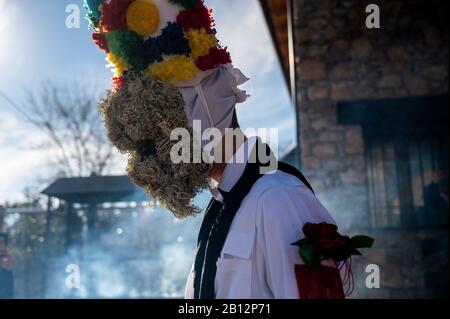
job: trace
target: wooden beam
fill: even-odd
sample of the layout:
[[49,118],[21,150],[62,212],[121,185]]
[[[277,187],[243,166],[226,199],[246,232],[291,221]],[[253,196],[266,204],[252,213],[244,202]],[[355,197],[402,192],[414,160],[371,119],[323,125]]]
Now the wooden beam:
[[287,0],[259,0],[260,5],[268,27],[269,31],[277,56],[280,65],[284,76],[285,82],[290,92],[291,89],[288,59],[288,39],[287,10]]

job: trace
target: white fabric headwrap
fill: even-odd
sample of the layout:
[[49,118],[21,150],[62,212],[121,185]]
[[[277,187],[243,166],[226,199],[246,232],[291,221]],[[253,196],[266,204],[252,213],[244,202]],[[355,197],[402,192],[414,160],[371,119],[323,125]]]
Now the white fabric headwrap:
[[[245,77],[241,71],[229,64],[216,69],[204,72],[200,76],[193,80],[186,82],[177,85],[182,95],[185,102],[185,110],[190,126],[195,119],[201,121],[202,127],[202,133],[209,128],[215,127],[220,130],[223,135],[225,133],[225,129],[231,126],[236,104],[244,102],[249,96],[245,91],[239,89],[238,86],[248,81],[250,78]],[[209,141],[202,141],[203,148]]]

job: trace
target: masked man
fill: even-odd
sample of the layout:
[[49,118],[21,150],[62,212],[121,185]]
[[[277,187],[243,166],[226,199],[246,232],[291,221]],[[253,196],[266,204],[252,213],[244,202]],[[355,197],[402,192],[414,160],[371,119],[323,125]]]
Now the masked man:
[[[129,155],[127,171],[135,183],[145,188],[147,192],[180,218],[196,215],[200,210],[192,205],[192,200],[199,191],[209,187],[214,197],[207,209],[199,235],[197,255],[186,287],[186,297],[200,299],[223,298],[300,298],[293,266],[301,263],[298,251],[292,244],[302,236],[302,226],[308,222],[333,222],[332,218],[316,198],[311,187],[301,173],[289,165],[277,162],[270,149],[257,138],[247,138],[239,128],[235,110],[236,104],[244,102],[248,95],[237,87],[248,80],[241,72],[233,67],[228,50],[219,44],[210,11],[201,0],[86,0],[90,24],[94,31],[93,38],[99,47],[105,51],[115,74],[114,87],[100,103],[110,141],[121,151]],[[182,129],[189,134],[193,143],[180,140]],[[190,151],[180,157],[186,147]]]

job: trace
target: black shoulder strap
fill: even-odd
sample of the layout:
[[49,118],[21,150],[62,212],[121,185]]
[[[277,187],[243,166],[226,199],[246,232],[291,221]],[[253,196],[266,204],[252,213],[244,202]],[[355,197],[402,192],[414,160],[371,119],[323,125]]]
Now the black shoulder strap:
[[312,187],[305,177],[298,169],[291,165],[283,162],[278,162],[278,169],[284,172],[295,176],[301,180],[305,185],[306,186],[314,193],[314,191]]

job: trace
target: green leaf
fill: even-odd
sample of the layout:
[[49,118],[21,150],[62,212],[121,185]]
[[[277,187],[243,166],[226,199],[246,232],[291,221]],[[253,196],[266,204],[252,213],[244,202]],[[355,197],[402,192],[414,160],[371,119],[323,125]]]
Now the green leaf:
[[351,238],[351,243],[352,247],[357,248],[368,248],[372,247],[373,243],[374,243],[374,239],[370,237],[362,235],[358,235],[360,236],[355,236]]
[[299,254],[304,263],[309,266],[318,267],[321,265],[319,257],[317,255],[314,250],[313,242],[310,238],[306,237],[302,239],[291,244],[295,246],[299,246]]
[[306,237],[293,243],[291,245],[299,246],[299,247],[304,244],[308,243],[312,243],[311,242],[310,238]]
[[313,263],[314,249],[312,244],[310,243],[303,243],[300,247],[300,256],[305,264],[308,265],[312,265]]

